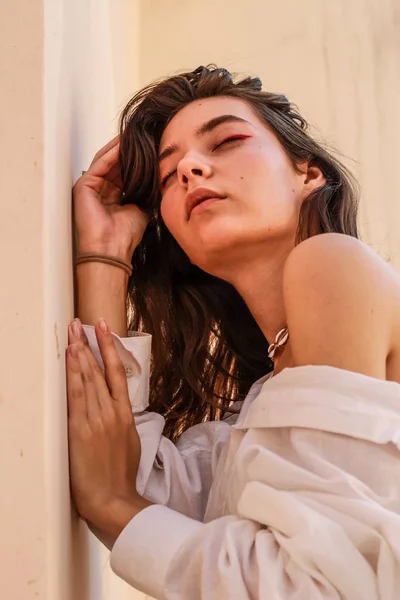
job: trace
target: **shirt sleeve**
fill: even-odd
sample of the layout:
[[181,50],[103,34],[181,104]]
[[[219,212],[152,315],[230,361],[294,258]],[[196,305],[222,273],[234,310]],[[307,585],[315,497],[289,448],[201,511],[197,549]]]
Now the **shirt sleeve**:
[[[123,530],[114,545],[109,563],[115,573],[133,587],[158,600],[259,600],[266,599],[299,600],[372,600],[397,598],[400,580],[399,529],[398,516],[365,504],[365,498],[360,502],[328,494],[324,491],[309,496],[275,489],[261,481],[262,477],[247,483],[239,500],[237,514],[220,517],[207,523],[201,523],[163,506],[152,506],[141,511]],[[268,462],[254,456],[254,464],[249,466],[249,470],[268,468]]]
[[[400,441],[399,385],[344,371],[319,368],[300,367],[282,372],[259,394],[241,420],[236,423],[234,432],[240,443],[234,449],[234,460],[230,465],[224,500],[216,519],[203,523],[164,506],[149,506],[128,523],[115,542],[110,559],[112,570],[130,585],[158,600],[346,600],[394,600],[399,597],[400,581],[400,464],[399,459]],[[217,477],[214,483],[218,488],[220,482]]]
[[[271,598],[319,600],[326,599],[353,598],[352,596],[324,595],[324,583],[329,590],[330,585],[318,571],[318,565],[315,561],[320,546],[317,534],[313,542],[315,551],[301,556],[301,552],[286,552],[279,535],[265,525],[265,500],[263,492],[251,483],[240,500],[240,514],[221,517],[207,523],[201,523],[163,506],[152,506],[144,510],[131,521],[119,536],[111,553],[110,564],[115,573],[136,589],[158,600],[256,600]],[[275,510],[283,510],[275,503]],[[341,568],[345,569],[347,565],[341,563]],[[154,565],[150,571],[148,565]],[[300,587],[303,593],[298,595]],[[296,547],[296,539],[292,542]]]
[[[147,410],[149,402],[149,387],[151,335],[131,333],[129,338],[120,338],[113,333],[117,350],[127,373],[129,395],[142,450],[137,479],[137,492],[154,503],[168,506],[177,511],[198,520],[203,519],[215,468],[222,449],[229,435],[230,427],[227,423],[216,422],[199,424],[186,431],[175,444],[162,435],[165,422],[162,416]],[[89,344],[100,366],[104,368],[93,327],[84,325]],[[92,528],[93,533],[111,549],[112,543]]]
[[[232,516],[222,517],[205,524],[190,518],[167,507],[154,505],[144,510],[131,521],[119,536],[111,552],[110,565],[115,573],[133,587],[157,600],[222,600],[242,600],[278,597],[257,592],[262,586],[263,570],[267,578],[268,567],[265,563],[268,553],[274,552],[271,534],[259,524],[253,521]],[[149,564],[154,566],[149,571]]]

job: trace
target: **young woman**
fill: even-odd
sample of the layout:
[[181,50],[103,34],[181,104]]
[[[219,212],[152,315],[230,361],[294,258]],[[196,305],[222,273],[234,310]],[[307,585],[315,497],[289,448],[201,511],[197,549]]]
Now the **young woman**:
[[358,238],[356,220],[357,198],[350,175],[336,159],[309,136],[306,123],[284,96],[263,92],[260,80],[248,78],[235,83],[226,69],[203,68],[161,81],[138,93],[122,112],[120,135],[103,148],[74,187],[75,220],[79,239],[77,264],[78,318],[70,325],[67,361],[71,487],[78,512],[111,550],[111,568],[131,585],[158,599],[396,600],[400,595],[400,279],[396,272]]

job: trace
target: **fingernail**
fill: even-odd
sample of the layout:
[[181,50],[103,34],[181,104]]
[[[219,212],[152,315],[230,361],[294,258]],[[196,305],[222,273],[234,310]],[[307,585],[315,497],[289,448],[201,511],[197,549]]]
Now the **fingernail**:
[[75,320],[74,320],[71,325],[74,335],[79,338],[81,334],[81,331],[79,323]]
[[104,319],[100,319],[99,324],[100,329],[104,334],[108,333],[108,327],[105,320]]

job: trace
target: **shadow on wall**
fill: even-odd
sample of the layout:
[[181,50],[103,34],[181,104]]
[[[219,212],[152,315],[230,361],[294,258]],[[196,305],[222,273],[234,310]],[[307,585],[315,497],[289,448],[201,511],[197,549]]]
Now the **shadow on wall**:
[[86,525],[79,518],[75,509],[72,509],[71,527],[72,531],[71,542],[71,575],[70,579],[71,593],[71,597],[77,600],[81,598],[91,598],[90,592],[91,588],[90,581],[90,564],[89,541],[87,529]]

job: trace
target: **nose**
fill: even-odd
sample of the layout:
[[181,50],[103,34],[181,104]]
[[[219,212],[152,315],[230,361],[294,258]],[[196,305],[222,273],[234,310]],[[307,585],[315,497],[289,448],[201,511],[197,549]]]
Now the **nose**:
[[200,155],[190,155],[192,156],[187,156],[181,159],[178,166],[178,174],[179,180],[182,185],[187,186],[190,181],[196,181],[203,178],[206,179],[210,177],[212,173],[212,168],[210,163],[205,158]]

